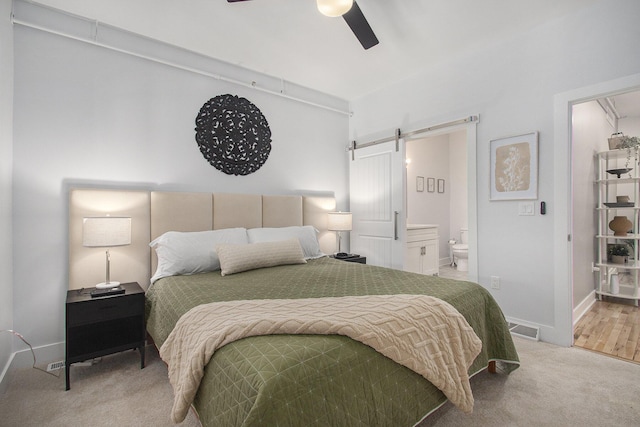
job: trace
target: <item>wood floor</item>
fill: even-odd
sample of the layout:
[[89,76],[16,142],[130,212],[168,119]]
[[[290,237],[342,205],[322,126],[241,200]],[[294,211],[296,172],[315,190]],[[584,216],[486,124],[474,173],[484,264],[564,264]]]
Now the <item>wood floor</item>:
[[596,301],[588,313],[581,318],[574,330],[574,342],[575,346],[602,353],[633,362],[640,363],[640,307],[630,305],[604,301]]

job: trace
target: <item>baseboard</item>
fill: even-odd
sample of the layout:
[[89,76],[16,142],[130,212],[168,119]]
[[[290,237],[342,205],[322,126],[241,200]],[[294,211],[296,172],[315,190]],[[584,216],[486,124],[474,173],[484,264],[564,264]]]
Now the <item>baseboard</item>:
[[447,258],[440,258],[439,261],[439,266],[448,266],[451,264],[451,260],[448,256]]
[[[0,377],[0,394],[2,394],[7,390],[12,377],[13,373],[21,369],[28,368],[33,366],[33,357],[30,348],[25,349],[12,353]],[[48,364],[55,361],[64,360],[65,346],[65,342],[60,342],[43,346],[33,348],[36,358],[36,366],[45,370]]]
[[573,310],[573,327],[575,327],[578,321],[586,314],[596,301],[596,293],[594,289],[593,291],[586,296]]

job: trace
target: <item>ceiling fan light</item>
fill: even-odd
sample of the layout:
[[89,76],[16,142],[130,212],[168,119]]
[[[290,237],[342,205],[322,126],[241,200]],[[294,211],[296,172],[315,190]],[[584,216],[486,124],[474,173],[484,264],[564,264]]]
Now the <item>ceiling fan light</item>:
[[331,17],[338,17],[343,15],[350,10],[353,4],[353,0],[317,0],[317,8],[323,15]]

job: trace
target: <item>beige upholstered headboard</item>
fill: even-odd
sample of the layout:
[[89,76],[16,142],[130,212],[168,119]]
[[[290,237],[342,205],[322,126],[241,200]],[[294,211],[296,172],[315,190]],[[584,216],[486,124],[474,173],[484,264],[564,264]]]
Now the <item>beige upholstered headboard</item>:
[[92,286],[105,280],[105,258],[104,249],[82,247],[82,218],[90,216],[130,216],[132,220],[132,245],[111,248],[111,278],[122,282],[137,281],[146,289],[157,262],[154,253],[147,244],[167,231],[199,231],[238,227],[252,228],[312,225],[319,231],[318,236],[321,250],[328,254],[335,251],[335,234],[327,231],[327,213],[336,209],[335,198],[325,196],[263,195],[115,190],[81,189],[72,189],[70,195],[69,220],[69,290]]

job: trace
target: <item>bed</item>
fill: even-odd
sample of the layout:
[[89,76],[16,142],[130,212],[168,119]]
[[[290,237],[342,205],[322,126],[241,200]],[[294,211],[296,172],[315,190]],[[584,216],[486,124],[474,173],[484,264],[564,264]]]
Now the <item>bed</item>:
[[[332,205],[319,202],[317,198],[281,197],[265,202],[265,196],[213,195],[213,206],[199,195],[195,204],[205,208],[204,215],[180,194],[151,193],[152,269],[155,273],[146,295],[147,329],[172,373],[173,361],[165,347],[178,341],[177,331],[189,327],[188,316],[204,307],[215,317],[225,305],[304,302],[324,301],[329,308],[336,301],[358,298],[394,301],[398,299],[436,300],[464,320],[464,324],[481,343],[466,364],[462,381],[497,361],[503,373],[509,373],[519,365],[517,354],[501,310],[488,292],[479,285],[368,265],[345,262],[322,255],[327,241],[325,213]],[[203,426],[414,426],[448,400],[445,394],[423,375],[362,342],[341,333],[279,333],[242,336],[211,351],[210,359],[199,354],[195,359],[203,368],[192,399],[182,404],[194,408]],[[191,238],[205,231],[211,231],[218,257],[216,267],[183,269],[166,268],[166,247],[188,249],[178,256],[182,261],[197,259],[196,246],[183,242],[177,245],[161,243],[168,236]],[[230,315],[231,319],[245,317],[241,308]],[[174,405],[174,421],[179,423],[184,415],[176,414]],[[243,232],[247,235],[247,242],[238,241]],[[360,303],[354,303],[353,311],[359,313]],[[198,333],[219,328],[206,326]],[[468,353],[460,344],[453,344],[460,351]],[[178,396],[176,379],[170,378]],[[319,237],[314,246],[310,236]]]
[[[76,188],[69,190],[69,285],[72,290],[100,281],[104,258],[82,246],[82,218],[94,216],[114,215],[132,217],[131,245],[112,250],[116,277],[136,281],[146,288],[147,329],[167,364],[179,409],[194,408],[203,425],[246,426],[281,425],[414,426],[449,399],[462,410],[471,410],[473,403],[468,377],[498,363],[505,374],[518,367],[518,358],[501,311],[488,292],[479,285],[340,261],[322,255],[335,251],[335,234],[327,231],[327,212],[336,210],[335,198],[323,195],[297,196],[160,192],[143,190]],[[268,334],[250,334],[216,347],[203,357],[180,359],[176,337],[185,336],[185,343],[201,334],[177,334],[201,322],[192,315],[206,313],[207,323],[223,312],[245,322],[255,318],[254,308],[266,306],[274,317],[304,316],[341,308],[315,323],[344,328],[335,321],[352,315],[354,323],[345,329],[276,330]],[[199,369],[195,384],[177,381],[186,359]],[[418,332],[416,345],[396,340],[399,331]],[[420,320],[423,313],[440,314],[442,325]],[[392,316],[413,310],[412,324],[402,323]],[[431,347],[419,357],[402,358],[426,344]],[[293,261],[261,265],[267,259],[293,256]],[[228,329],[216,327],[205,328],[205,339]],[[163,245],[170,236],[178,237],[179,245]],[[165,263],[167,256],[176,258],[179,269]],[[182,413],[172,409],[172,418],[179,423]],[[441,331],[460,333],[453,341]],[[381,322],[377,310],[390,318]],[[359,330],[359,335],[350,335],[348,329]],[[451,362],[440,370],[445,359]],[[216,243],[206,241],[215,235]]]

